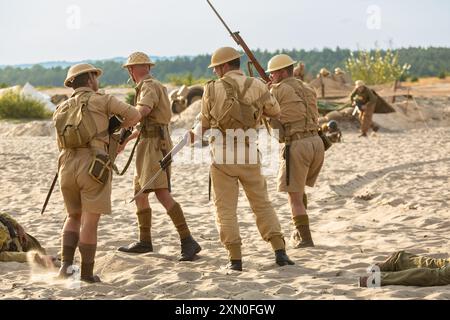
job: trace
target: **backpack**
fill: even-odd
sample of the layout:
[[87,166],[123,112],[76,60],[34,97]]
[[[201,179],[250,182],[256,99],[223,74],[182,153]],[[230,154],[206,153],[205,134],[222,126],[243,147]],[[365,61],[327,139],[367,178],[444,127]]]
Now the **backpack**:
[[[226,95],[226,99],[224,103],[224,107],[220,115],[213,109],[211,110],[211,114],[217,123],[218,128],[224,131],[227,129],[242,129],[246,130],[250,128],[255,128],[259,123],[262,112],[262,109],[258,103],[264,99],[260,99],[250,104],[244,102],[244,98],[248,90],[251,86],[254,80],[251,78],[247,78],[244,84],[244,87],[242,91],[239,90],[239,86],[235,80],[228,77],[225,77],[219,80],[225,86]],[[214,83],[210,87],[212,92],[214,88]],[[210,92],[210,96],[214,97],[214,93]]]
[[88,108],[88,101],[94,93],[88,92],[72,98],[68,100],[58,107],[54,114],[53,119],[57,134],[58,143],[62,149],[74,149],[89,146],[90,142],[95,138],[98,137],[96,124]]

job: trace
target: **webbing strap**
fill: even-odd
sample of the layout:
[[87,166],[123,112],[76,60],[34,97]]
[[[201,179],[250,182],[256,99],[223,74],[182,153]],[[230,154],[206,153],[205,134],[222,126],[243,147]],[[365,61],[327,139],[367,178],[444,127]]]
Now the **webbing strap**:
[[299,97],[304,100],[306,107],[305,128],[306,127],[308,127],[309,113],[309,108],[308,101],[304,93],[299,87],[300,85],[303,89],[303,86],[300,81],[296,80],[295,80],[297,85],[295,85],[291,82],[286,82],[295,92],[297,95]]

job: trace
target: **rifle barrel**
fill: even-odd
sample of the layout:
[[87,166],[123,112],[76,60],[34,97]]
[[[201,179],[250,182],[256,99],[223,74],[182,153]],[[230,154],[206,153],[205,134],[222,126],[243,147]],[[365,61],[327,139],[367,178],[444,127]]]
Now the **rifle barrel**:
[[236,40],[233,35],[233,33],[221,16],[215,8],[210,1],[211,0],[207,0],[207,1],[209,5],[215,13],[225,27],[232,36],[235,41],[236,41]]

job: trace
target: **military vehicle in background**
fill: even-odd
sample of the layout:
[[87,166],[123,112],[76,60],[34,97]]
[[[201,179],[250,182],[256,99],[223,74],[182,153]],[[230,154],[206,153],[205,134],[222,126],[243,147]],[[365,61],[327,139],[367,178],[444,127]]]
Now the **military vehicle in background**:
[[204,91],[203,86],[195,85],[189,87],[183,84],[183,86],[170,92],[169,97],[173,114],[180,114],[185,110],[192,104],[197,101],[202,99],[203,93]]

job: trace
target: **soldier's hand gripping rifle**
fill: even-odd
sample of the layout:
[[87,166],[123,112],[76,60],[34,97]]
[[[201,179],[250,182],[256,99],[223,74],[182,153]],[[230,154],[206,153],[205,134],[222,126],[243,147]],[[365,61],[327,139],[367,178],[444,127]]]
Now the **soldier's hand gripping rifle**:
[[[260,76],[266,83],[271,81],[270,77],[266,73],[264,69],[256,58],[253,53],[248,46],[241,36],[239,31],[233,33],[229,27],[215,8],[209,0],[207,2],[222,23],[230,34],[233,39],[244,51],[251,63],[254,67]],[[270,132],[267,120],[264,116],[263,121],[270,135]],[[249,67],[250,70],[250,64]]]

